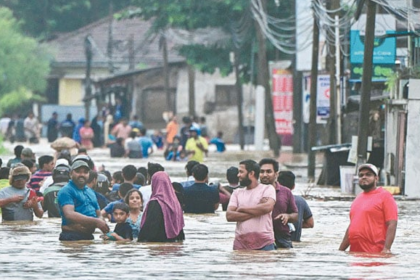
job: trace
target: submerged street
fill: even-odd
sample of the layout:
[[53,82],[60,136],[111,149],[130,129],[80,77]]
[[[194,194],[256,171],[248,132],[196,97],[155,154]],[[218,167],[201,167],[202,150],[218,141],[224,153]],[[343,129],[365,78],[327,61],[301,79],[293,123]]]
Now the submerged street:
[[[232,250],[234,236],[235,224],[226,221],[225,214],[220,207],[216,214],[197,215],[185,214],[185,241],[179,244],[137,243],[126,243],[106,242],[99,239],[100,231],[95,232],[95,242],[73,242],[67,243],[58,241],[61,219],[37,219],[31,223],[2,223],[0,234],[0,246],[5,257],[0,258],[0,272],[3,279],[41,278],[48,279],[108,279],[118,277],[126,279],[161,278],[175,279],[186,278],[202,279],[206,278],[281,279],[298,279],[302,278],[321,279],[412,279],[418,278],[417,250],[420,239],[416,231],[420,226],[420,212],[417,201],[405,201],[399,198],[397,202],[399,209],[399,220],[396,239],[392,248],[393,255],[387,256],[342,253],[338,248],[349,222],[348,215],[352,196],[342,195],[339,188],[325,188],[316,186],[309,190],[305,181],[306,168],[300,167],[293,170],[298,176],[298,185],[295,194],[306,193],[312,198],[308,202],[315,218],[315,228],[302,230],[302,243],[294,243],[294,248],[290,250],[283,249],[272,252],[238,252]],[[172,180],[184,180],[184,162],[165,162],[159,151],[150,158],[138,160],[124,159],[110,159],[108,149],[96,149],[90,152],[97,166],[104,165],[111,173],[130,163],[138,167],[146,165],[148,161],[158,162],[164,165]],[[238,164],[239,160],[247,156],[259,160],[265,152],[234,151],[232,146],[229,151],[222,155],[211,152],[205,162],[209,165],[211,179],[219,179],[224,182],[223,173],[229,166]],[[37,156],[53,152],[44,141],[40,144],[31,146]],[[6,143],[8,149],[14,146]],[[28,262],[28,256],[32,256],[32,260]]]

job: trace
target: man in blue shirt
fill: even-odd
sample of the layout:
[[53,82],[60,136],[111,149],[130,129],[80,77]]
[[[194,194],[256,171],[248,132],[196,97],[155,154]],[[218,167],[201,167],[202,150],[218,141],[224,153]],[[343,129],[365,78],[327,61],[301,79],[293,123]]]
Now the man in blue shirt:
[[86,182],[88,181],[90,168],[88,164],[82,160],[76,159],[71,166],[71,181],[59,191],[57,199],[60,210],[60,214],[62,218],[62,231],[59,238],[62,241],[93,240],[94,238],[92,234],[97,227],[104,233],[109,232],[109,228],[105,221],[101,218],[99,206],[94,191],[86,186]]
[[226,150],[225,145],[225,143],[222,138],[223,136],[223,132],[219,131],[217,134],[217,137],[212,138],[209,143],[211,144],[215,144],[217,149],[217,152],[221,153],[225,151]]
[[[300,242],[302,228],[314,228],[314,221],[312,213],[310,208],[307,203],[305,199],[300,196],[294,195],[296,205],[298,209],[298,221],[293,223],[295,230],[291,234],[291,240],[295,242]],[[295,188],[295,176],[293,172],[289,171],[280,171],[277,180],[281,185],[286,187],[292,190]]]
[[153,142],[150,137],[146,136],[146,129],[144,128],[140,130],[140,136],[138,139],[139,142],[142,148],[143,156],[143,158],[148,158],[149,155],[153,153]]
[[185,202],[184,213],[214,213],[219,206],[219,192],[217,187],[210,186],[207,184],[208,180],[208,169],[206,165],[202,164],[198,164],[193,168],[192,172],[196,182],[192,185],[184,188],[184,198]]

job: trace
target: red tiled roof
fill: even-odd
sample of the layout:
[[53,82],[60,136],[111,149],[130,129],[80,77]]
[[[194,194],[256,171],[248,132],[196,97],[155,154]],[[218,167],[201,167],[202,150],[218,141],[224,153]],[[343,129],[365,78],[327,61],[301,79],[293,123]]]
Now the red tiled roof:
[[[159,48],[159,36],[148,32],[151,25],[151,21],[145,21],[137,18],[113,21],[113,38],[114,44],[112,56],[114,65],[120,67],[124,70],[128,69],[129,58],[128,41],[133,34],[135,55],[135,65],[140,65],[151,67],[163,64],[163,59],[162,52]],[[85,36],[90,35],[94,42],[92,66],[97,66],[101,65],[106,66],[108,62],[107,53],[109,26],[109,19],[105,18],[70,33],[61,34],[57,39],[51,40],[48,44],[55,49],[55,55],[54,66],[67,65],[81,66],[86,64],[84,45]],[[175,62],[184,61],[185,59],[177,54],[173,43],[168,42],[168,58],[169,62]]]

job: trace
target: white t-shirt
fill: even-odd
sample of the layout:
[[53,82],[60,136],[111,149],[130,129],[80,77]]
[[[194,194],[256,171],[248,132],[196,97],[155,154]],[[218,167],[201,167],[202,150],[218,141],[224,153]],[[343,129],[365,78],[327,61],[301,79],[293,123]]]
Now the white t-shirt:
[[146,207],[150,199],[152,192],[151,185],[148,185],[140,187],[139,191],[142,193],[143,199],[143,210]]

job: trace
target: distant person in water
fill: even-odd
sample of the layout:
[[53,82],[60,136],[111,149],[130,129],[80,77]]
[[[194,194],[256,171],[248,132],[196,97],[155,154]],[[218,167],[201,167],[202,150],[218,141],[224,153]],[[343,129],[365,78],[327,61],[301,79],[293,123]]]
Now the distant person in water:
[[224,140],[222,139],[223,137],[223,132],[219,131],[217,134],[217,137],[212,138],[209,143],[212,144],[216,145],[217,151],[217,152],[221,153],[225,151],[226,149]]

